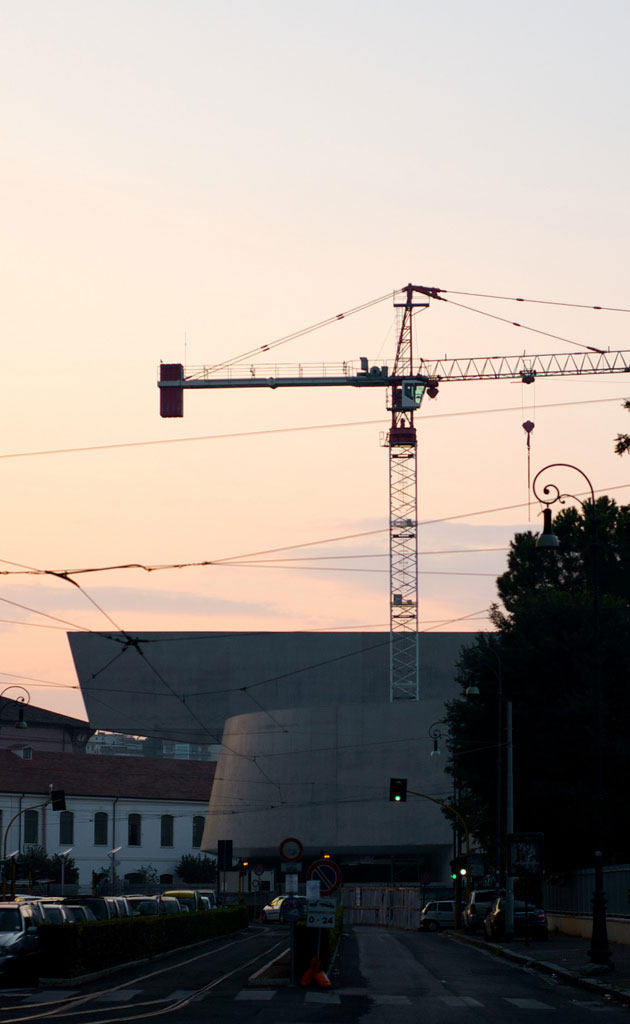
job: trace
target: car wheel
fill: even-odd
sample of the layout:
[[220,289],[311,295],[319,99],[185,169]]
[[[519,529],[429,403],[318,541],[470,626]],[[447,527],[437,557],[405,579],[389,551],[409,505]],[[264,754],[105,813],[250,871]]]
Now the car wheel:
[[426,923],[426,930],[433,932],[437,932],[439,929],[439,925],[437,921],[431,920]]
[[263,912],[261,912],[261,920],[264,924],[265,923],[269,920],[268,919],[266,915],[263,910]]

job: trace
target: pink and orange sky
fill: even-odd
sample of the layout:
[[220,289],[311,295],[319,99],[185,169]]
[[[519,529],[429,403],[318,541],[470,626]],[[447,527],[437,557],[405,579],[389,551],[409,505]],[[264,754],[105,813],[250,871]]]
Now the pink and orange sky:
[[[387,453],[380,443],[388,422],[382,391],[187,392],[184,420],[158,419],[158,362],[216,363],[412,282],[456,290],[630,308],[625,257],[629,232],[626,42],[630,19],[626,3],[603,1],[594,20],[590,3],[409,2],[380,3],[195,0],[96,3],[91,0],[26,0],[5,6],[0,58],[3,97],[2,230],[2,569],[69,570],[132,562],[154,565],[220,559],[306,543],[286,555],[320,560],[176,570],[99,572],[78,576],[83,592],[54,576],[2,576],[0,684],[27,686],[34,703],[81,716],[83,709],[66,638],[67,628],[147,630],[388,628]],[[629,428],[626,379],[618,376],[518,383],[446,383],[418,418],[421,535],[421,620],[425,628],[482,629],[511,535],[529,524],[524,420],[533,419],[532,472],[550,462],[574,462],[621,503],[629,500],[629,462],[613,454],[614,435]],[[418,320],[420,353],[427,358],[564,351],[575,348],[435,301]],[[397,335],[390,301],[278,349],[284,362],[391,361]],[[472,299],[468,303],[564,338],[604,348],[630,349],[630,314]]]

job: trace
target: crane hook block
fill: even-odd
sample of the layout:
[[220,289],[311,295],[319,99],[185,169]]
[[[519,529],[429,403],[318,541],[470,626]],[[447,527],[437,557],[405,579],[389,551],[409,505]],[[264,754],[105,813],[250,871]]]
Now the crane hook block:
[[160,382],[158,386],[160,390],[160,417],[183,417],[183,388],[175,386],[162,387],[162,382],[167,382],[183,380],[184,374],[184,366],[179,363],[174,364],[162,363],[160,367]]

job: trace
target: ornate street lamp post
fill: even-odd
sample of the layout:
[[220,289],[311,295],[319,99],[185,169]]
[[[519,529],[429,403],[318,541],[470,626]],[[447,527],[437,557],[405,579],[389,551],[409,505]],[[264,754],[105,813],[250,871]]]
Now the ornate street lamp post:
[[[569,497],[578,503],[582,508],[591,541],[591,552],[590,583],[593,611],[594,630],[593,659],[595,738],[595,784],[597,806],[594,816],[595,832],[600,847],[603,835],[603,701],[601,669],[601,639],[599,561],[599,541],[594,488],[588,476],[580,469],[572,464],[558,463],[547,465],[536,474],[532,483],[533,495],[545,506],[543,530],[537,542],[537,547],[557,549],[560,541],[553,532],[551,506],[557,502],[564,504]],[[599,848],[594,852],[595,887],[592,899],[592,935],[589,956],[594,964],[611,966],[611,952],[608,944],[606,914],[606,899],[603,880],[603,851]],[[537,492],[536,485],[540,477],[550,469],[566,468],[578,473],[588,485],[591,497],[590,506],[575,494],[562,492],[556,484],[549,483],[542,487],[542,493]]]
[[[16,684],[12,684],[5,687],[0,693],[0,699],[10,690],[18,690],[22,692],[15,698],[15,702],[21,705],[26,705],[30,703],[31,696],[29,691],[23,686]],[[23,707],[20,707],[17,721],[13,723],[15,728],[23,729],[27,728],[27,723],[24,719],[24,712]],[[1,709],[0,711],[0,719],[1,717]],[[10,703],[13,703],[12,698]]]

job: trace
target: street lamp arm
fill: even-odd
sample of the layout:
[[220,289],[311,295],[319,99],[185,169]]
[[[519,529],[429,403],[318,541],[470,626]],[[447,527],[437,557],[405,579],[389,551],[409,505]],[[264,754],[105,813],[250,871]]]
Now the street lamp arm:
[[540,476],[548,470],[559,468],[567,468],[579,473],[587,484],[591,494],[591,500],[595,505],[595,494],[593,486],[588,476],[578,467],[572,464],[562,463],[554,463],[544,467],[537,473],[532,482],[532,490],[535,497],[542,503],[548,506],[557,502],[564,504],[566,498],[574,498],[584,509],[584,502],[577,495],[561,492],[557,485],[553,483],[546,484],[542,489],[542,496],[536,489],[536,484]]
[[9,821],[4,832],[3,849],[3,862],[2,885],[2,899],[6,899],[6,871],[7,849],[7,844],[9,832],[12,825],[20,816],[30,810],[38,809],[45,806],[50,803],[50,798],[43,802],[23,808],[16,813]]
[[4,696],[8,691],[16,689],[22,691],[20,695],[14,698],[7,698],[9,699],[13,699],[17,702],[26,704],[30,703],[31,696],[28,690],[24,687],[18,684],[10,684],[0,691],[0,698]]

